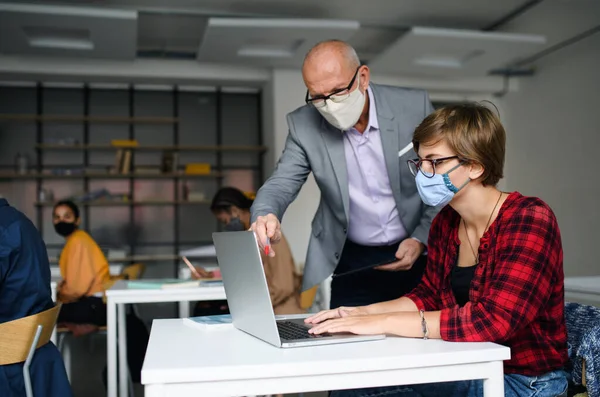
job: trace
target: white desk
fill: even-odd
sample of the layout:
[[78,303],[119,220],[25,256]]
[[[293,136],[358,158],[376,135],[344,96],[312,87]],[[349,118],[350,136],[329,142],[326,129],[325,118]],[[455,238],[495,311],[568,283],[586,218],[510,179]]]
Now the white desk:
[[145,386],[145,397],[239,396],[318,391],[473,379],[484,379],[484,392],[486,397],[504,397],[503,360],[510,359],[510,349],[493,343],[451,343],[443,341],[388,337],[384,340],[288,349],[279,349],[233,328],[204,331],[185,325],[180,319],[154,320],[142,372],[142,382]]
[[565,289],[565,299],[568,301],[574,301],[583,300],[598,305],[600,308],[600,276],[590,276],[588,277],[566,277],[564,281]]
[[[225,300],[224,286],[205,286],[189,288],[155,289],[129,289],[125,280],[118,280],[110,290],[106,291],[107,303],[107,369],[108,397],[117,397],[117,332],[118,334],[118,363],[119,373],[118,380],[120,397],[128,396],[128,377],[127,354],[126,327],[125,304],[167,302]],[[171,335],[171,339],[177,339],[177,335]]]
[[[109,264],[109,273],[112,275],[119,275],[124,267],[122,264]],[[56,278],[61,279],[60,267],[57,265],[51,265],[50,268],[51,278]]]

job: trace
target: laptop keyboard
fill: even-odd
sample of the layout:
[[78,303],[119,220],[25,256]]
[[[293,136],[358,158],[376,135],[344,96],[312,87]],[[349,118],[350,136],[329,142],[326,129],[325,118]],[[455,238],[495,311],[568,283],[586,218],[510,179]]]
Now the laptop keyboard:
[[276,322],[279,334],[281,339],[290,340],[307,339],[320,338],[324,336],[329,336],[329,334],[323,334],[317,335],[309,334],[308,331],[309,328],[300,324],[290,321],[278,321]]

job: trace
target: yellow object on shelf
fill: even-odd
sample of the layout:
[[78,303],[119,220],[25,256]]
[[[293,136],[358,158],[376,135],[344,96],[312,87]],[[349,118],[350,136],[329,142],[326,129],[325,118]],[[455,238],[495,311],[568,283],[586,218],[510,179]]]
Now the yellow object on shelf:
[[187,165],[186,163],[185,173],[188,174],[210,174],[211,170],[211,165],[208,163],[188,163]]
[[138,141],[136,140],[111,140],[111,145],[115,147],[127,148],[130,147],[138,147]]

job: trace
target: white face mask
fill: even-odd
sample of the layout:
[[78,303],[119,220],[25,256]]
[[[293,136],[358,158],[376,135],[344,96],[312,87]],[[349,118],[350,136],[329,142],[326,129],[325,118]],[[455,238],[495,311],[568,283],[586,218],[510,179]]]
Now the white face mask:
[[355,90],[350,93],[348,97],[341,102],[334,102],[330,99],[326,101],[326,105],[321,108],[317,108],[320,114],[333,126],[343,131],[348,130],[354,126],[358,121],[362,113],[365,104],[366,96],[359,90],[360,78],[360,74],[357,77],[357,86]]

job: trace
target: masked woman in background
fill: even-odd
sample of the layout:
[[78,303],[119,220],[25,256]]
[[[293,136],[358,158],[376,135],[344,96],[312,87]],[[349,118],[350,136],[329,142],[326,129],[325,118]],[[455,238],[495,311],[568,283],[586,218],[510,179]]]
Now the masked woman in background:
[[80,219],[80,214],[78,206],[70,201],[60,201],[53,208],[53,222],[56,232],[65,238],[66,242],[59,259],[59,264],[62,280],[58,287],[58,298],[63,304],[58,320],[59,323],[76,324],[91,324],[97,326],[106,326],[106,306],[103,301],[106,283],[110,280],[108,261],[98,245],[88,233],[79,229]]
[[[275,314],[298,314],[304,312],[300,304],[300,280],[296,272],[295,265],[289,245],[284,236],[278,245],[277,255],[273,257],[268,257],[261,252],[267,282],[271,299]],[[212,200],[211,209],[213,214],[224,226],[224,231],[243,231],[250,229],[250,210],[253,200],[249,198],[240,190],[232,187],[224,187],[217,192]],[[219,308],[208,313],[208,307],[196,306],[195,315],[226,313],[226,300],[218,303]]]

